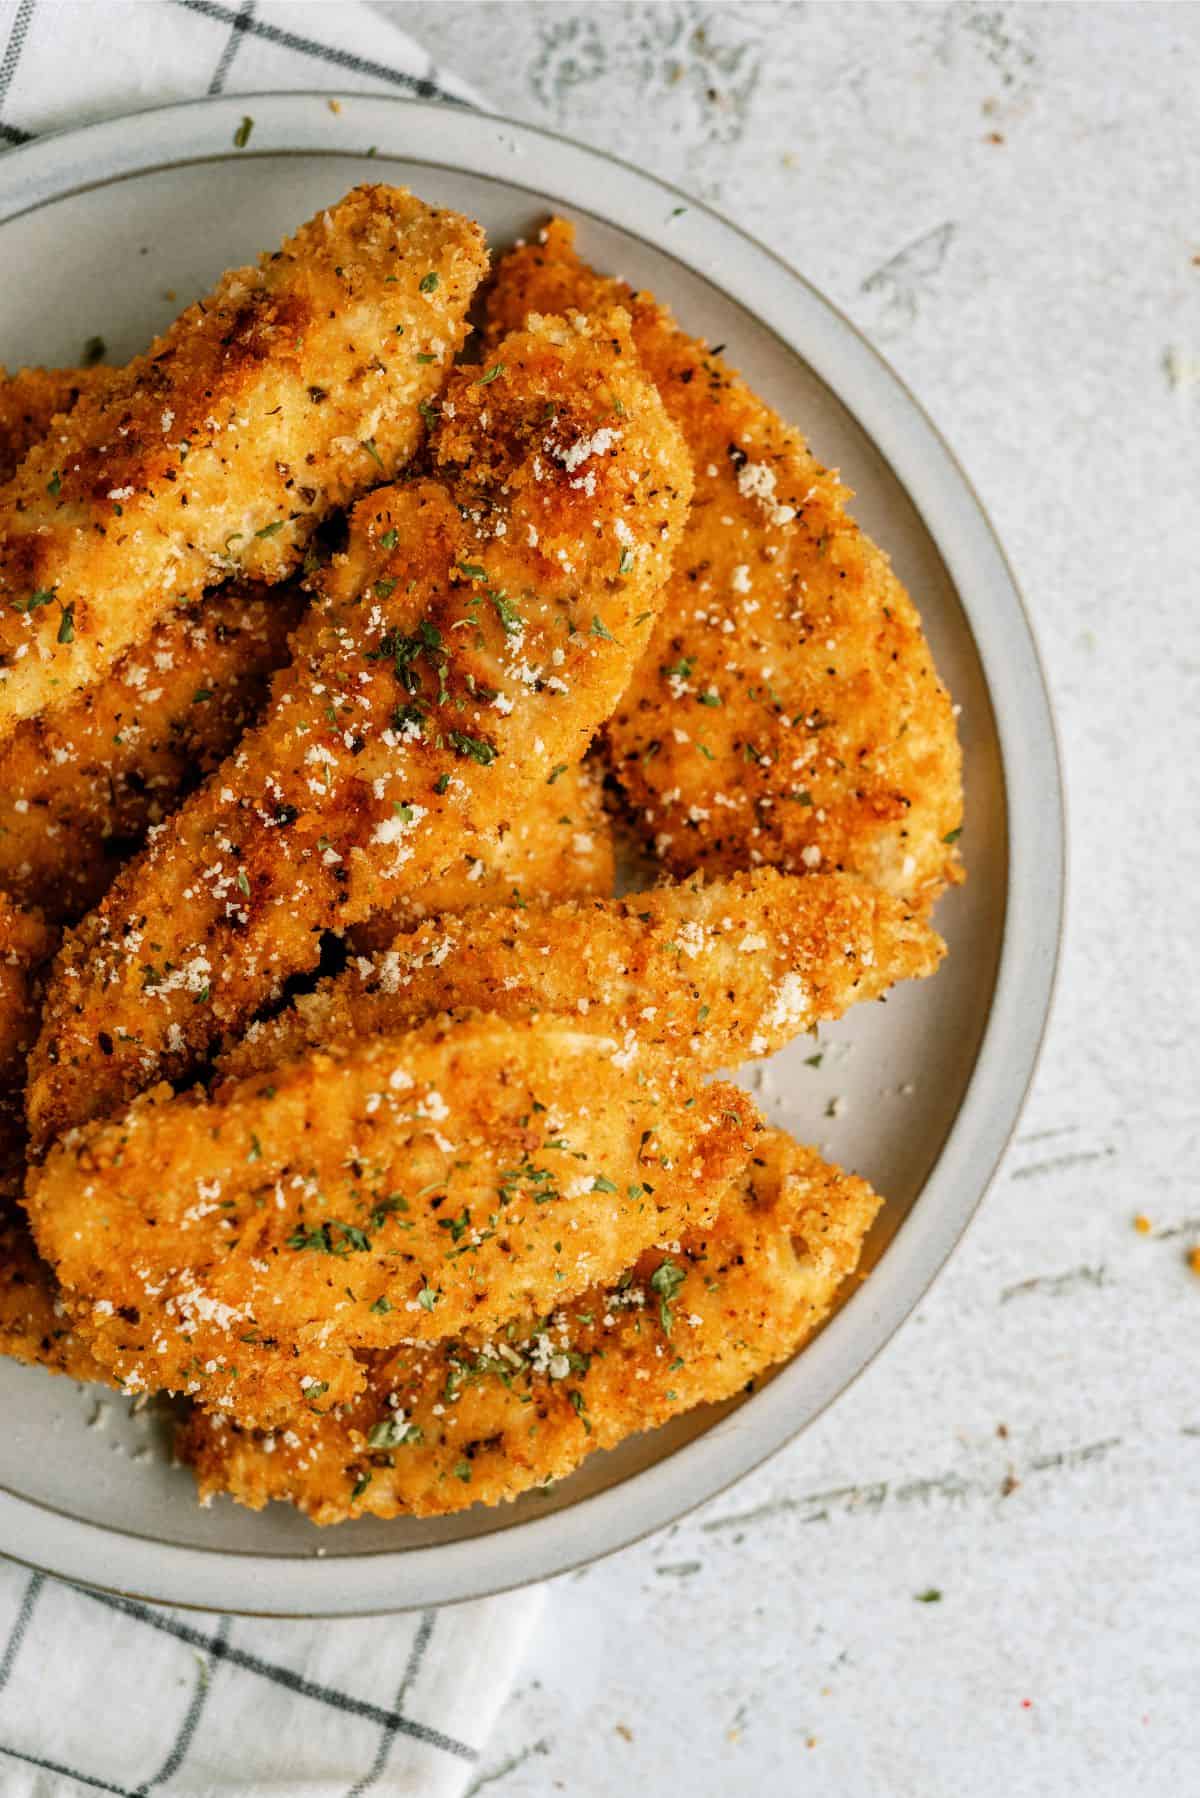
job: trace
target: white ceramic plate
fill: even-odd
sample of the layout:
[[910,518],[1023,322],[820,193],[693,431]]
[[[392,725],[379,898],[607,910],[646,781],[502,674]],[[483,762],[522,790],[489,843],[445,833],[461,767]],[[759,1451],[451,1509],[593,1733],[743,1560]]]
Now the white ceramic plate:
[[[969,809],[962,845],[971,878],[937,915],[952,952],[942,973],[830,1029],[821,1069],[806,1066],[811,1044],[794,1045],[759,1074],[758,1096],[773,1117],[871,1179],[890,1200],[867,1247],[872,1274],[805,1352],[748,1401],[686,1417],[592,1460],[572,1479],[510,1507],[428,1522],[364,1520],[322,1533],[283,1506],[256,1515],[224,1502],[199,1510],[189,1474],[170,1465],[161,1424],[114,1395],[0,1364],[0,1546],[12,1556],[73,1579],[178,1604],[292,1615],[381,1612],[463,1599],[551,1575],[650,1533],[744,1474],[806,1426],[875,1355],[914,1306],[965,1228],[1014,1125],[1042,1035],[1053,981],[1063,893],[1062,795],[1052,720],[1033,640],[1005,558],[968,482],[910,394],[852,326],[798,275],[730,224],[638,170],[542,132],[460,109],[349,95],[335,117],[324,93],[221,98],[156,110],[50,139],[0,158],[0,361],[71,364],[94,334],[124,360],[227,267],[250,259],[360,180],[396,182],[479,218],[496,247],[530,231],[553,209],[575,219],[586,258],[651,288],[728,354],[856,488],[859,519],[887,547],[920,606],[939,666],[961,708]],[[231,143],[244,112],[256,121],[248,149]],[[825,1117],[832,1097],[845,1101],[836,1122]]]

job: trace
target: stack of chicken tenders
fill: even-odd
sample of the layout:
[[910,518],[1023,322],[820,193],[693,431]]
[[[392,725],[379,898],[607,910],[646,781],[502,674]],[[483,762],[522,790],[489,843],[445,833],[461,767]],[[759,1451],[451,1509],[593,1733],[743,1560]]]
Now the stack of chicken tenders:
[[[765,1123],[746,1091],[718,1077],[940,963],[931,907],[960,876],[961,760],[953,712],[908,593],[847,511],[848,490],[720,357],[654,299],[584,265],[562,220],[492,262],[477,224],[394,187],[362,186],[218,286],[127,367],[0,374],[0,1353],[82,1380],[181,1398],[177,1446],[204,1498],[291,1502],[319,1523],[494,1505],[569,1474],[590,1452],[742,1389],[799,1349],[830,1311],[882,1202],[870,1187]],[[643,889],[614,898],[615,837],[636,848]]]

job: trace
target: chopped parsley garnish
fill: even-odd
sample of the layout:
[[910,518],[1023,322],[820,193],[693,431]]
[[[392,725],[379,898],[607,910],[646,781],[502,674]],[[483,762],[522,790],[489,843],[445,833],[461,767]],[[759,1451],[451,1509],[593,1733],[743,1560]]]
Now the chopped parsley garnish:
[[52,475],[46,486],[47,493],[52,497],[57,497],[61,490],[61,478],[60,471],[56,469],[52,473]]
[[449,1231],[453,1242],[457,1244],[470,1226],[470,1214],[465,1206],[457,1218],[438,1218],[437,1223],[439,1228]]
[[74,640],[74,602],[70,602],[63,606],[57,637],[58,644],[71,644]]
[[493,592],[490,597],[506,634],[519,634],[523,628],[523,622],[520,613],[503,592]]
[[600,1174],[593,1177],[592,1191],[603,1193],[614,1193],[618,1191],[617,1185],[606,1176]]
[[451,746],[460,756],[471,759],[482,766],[489,766],[495,761],[499,752],[487,739],[476,738],[458,730],[449,732],[448,739]]
[[237,885],[240,891],[246,896],[250,896],[251,892],[251,888],[249,880],[244,869],[239,869],[237,877]]
[[720,707],[722,703],[719,695],[715,691],[711,691],[698,696],[699,703],[708,707]]
[[396,528],[392,527],[380,537],[379,542],[382,549],[390,551],[391,549],[395,548],[398,540],[398,533]]
[[370,1307],[371,1312],[376,1314],[385,1315],[391,1312],[392,1308],[391,1302],[385,1295],[381,1295]]
[[504,370],[504,366],[501,362],[491,366],[479,379],[475,385],[487,385],[494,381]]
[[962,833],[962,825],[947,833],[943,838],[943,843],[950,845],[954,844],[960,837]]
[[434,792],[440,795],[444,795],[450,785],[451,775],[447,772],[443,772],[434,784]]
[[85,368],[90,368],[101,362],[107,351],[107,346],[103,338],[97,335],[88,338],[84,345],[81,358],[82,364]]
[[610,642],[615,641],[599,617],[594,614],[591,624],[589,634]]
[[192,704],[201,703],[209,700],[214,696],[213,690],[205,688],[197,688],[193,695]]
[[21,613],[31,613],[41,607],[51,603],[55,595],[55,589],[53,587],[46,589],[35,589],[26,600],[14,600],[13,609]]
[[417,352],[415,358],[418,363],[425,365],[433,363],[435,359],[434,355],[429,352]]
[[440,1294],[434,1289],[426,1286],[417,1294],[417,1301],[426,1312],[432,1313],[438,1302]]
[[456,1477],[464,1483],[470,1483],[471,1479],[471,1470],[469,1462],[465,1459],[459,1461],[454,1468],[454,1473]]
[[245,148],[250,139],[254,124],[252,116],[246,115],[242,119],[239,125],[234,132],[232,141],[234,146],[239,149]]
[[384,465],[376,446],[374,437],[360,441],[360,446],[377,464],[382,470]]
[[431,270],[420,280],[419,289],[422,293],[429,293],[435,291],[440,283],[440,277],[436,271]]
[[669,1258],[662,1262],[650,1279],[650,1285],[660,1298],[660,1320],[665,1334],[669,1337],[672,1329],[672,1315],[671,1306],[686,1278],[686,1271]]
[[[287,1240],[287,1246],[293,1250],[319,1252],[342,1256],[352,1250],[365,1251],[371,1248],[370,1237],[360,1228],[333,1219],[310,1229],[300,1225]],[[340,1233],[338,1238],[333,1237],[335,1231]]]
[[420,676],[414,665],[423,655],[430,662],[439,679],[439,703],[447,697],[445,676],[448,659],[441,631],[427,619],[423,619],[413,634],[385,638],[380,646],[384,653],[390,652],[394,659],[397,678],[410,694],[415,694],[421,687]]
[[287,1246],[294,1250],[312,1250],[320,1252],[332,1252],[328,1234],[328,1226],[322,1225],[309,1230],[300,1225],[287,1240]]
[[386,1450],[409,1444],[419,1443],[424,1435],[419,1425],[407,1423],[400,1417],[388,1417],[373,1425],[367,1436],[368,1447],[377,1450]]
[[[526,1158],[520,1166],[502,1171],[499,1193],[502,1204],[507,1205],[519,1196],[523,1184],[533,1189],[532,1196],[536,1205],[556,1201],[560,1196],[554,1185],[554,1175],[550,1169],[536,1166]],[[565,1149],[565,1143],[546,1143],[546,1148]]]
[[634,564],[634,557],[632,548],[626,548],[623,552],[620,559],[618,571],[620,575],[625,575],[631,572]]
[[553,785],[563,773],[567,772],[568,768],[568,764],[558,764],[551,772],[547,779],[546,784]]
[[358,1499],[365,1491],[371,1482],[373,1476],[371,1470],[366,1470],[358,1476],[352,1489],[351,1496],[352,1502]]
[[263,539],[272,537],[282,530],[285,520],[275,520],[254,533],[256,538]]
[[914,1595],[917,1602],[926,1604],[940,1602],[943,1596],[940,1589],[931,1587],[918,1594]]
[[372,1228],[377,1229],[382,1227],[388,1216],[397,1213],[406,1213],[410,1208],[407,1199],[399,1193],[393,1193],[378,1200],[372,1210],[369,1221]]

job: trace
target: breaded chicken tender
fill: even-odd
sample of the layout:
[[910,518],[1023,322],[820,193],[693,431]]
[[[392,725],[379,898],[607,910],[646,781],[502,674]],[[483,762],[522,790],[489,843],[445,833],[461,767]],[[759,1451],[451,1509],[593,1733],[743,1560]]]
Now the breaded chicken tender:
[[855,872],[924,908],[961,875],[956,842],[962,819],[961,758],[950,700],[938,677],[916,610],[885,555],[861,531],[846,509],[850,491],[813,457],[800,433],[782,421],[705,342],[689,337],[652,295],[597,275],[577,258],[571,225],[555,220],[539,240],[502,258],[488,304],[492,337],[518,326],[528,311],[591,312],[618,303],[631,311],[636,349],[691,450],[697,480],[692,510],[654,637],[606,731],[611,763],[646,838],[672,873],[723,873],[765,862],[795,872],[817,868]]
[[0,367],[0,484],[8,481],[31,448],[45,437],[56,417],[71,411],[81,394],[98,392],[114,372],[107,366],[88,368],[58,369],[31,367],[9,373]]
[[0,1354],[84,1380],[107,1378],[72,1329],[51,1270],[39,1259],[19,1201],[25,1174],[25,1131],[21,1099],[27,1050],[36,1033],[41,970],[58,937],[39,914],[16,905],[8,895],[0,894]]
[[480,228],[456,214],[427,206],[403,189],[367,185],[320,214],[256,267],[231,271],[141,356],[78,398],[0,492],[0,742],[24,718],[67,701],[74,690],[95,681],[165,613],[234,574],[276,583],[295,569],[319,520],[403,466],[424,437],[421,409],[435,396],[466,331],[466,311],[487,263]]
[[390,947],[399,932],[411,929],[425,919],[489,908],[547,904],[569,898],[608,897],[615,883],[615,847],[611,820],[604,804],[599,780],[588,763],[555,769],[543,784],[533,787],[508,817],[477,841],[474,853],[466,852],[437,879],[346,932],[353,951],[363,956]]
[[272,1499],[289,1500],[320,1525],[358,1516],[441,1515],[480,1503],[494,1505],[570,1473],[591,1453],[703,1403],[725,1400],[799,1348],[826,1317],[844,1280],[853,1272],[880,1201],[866,1183],[824,1163],[779,1132],[769,1132],[711,1227],[687,1232],[677,1246],[649,1250],[615,1283],[601,1283],[545,1314],[524,1316],[483,1344],[452,1340],[368,1358],[366,1388],[353,1404],[274,1435],[245,1431],[226,1419],[195,1413],[177,1437],[177,1454],[194,1468],[203,1503],[222,1491],[257,1510]]
[[36,1038],[38,1027],[39,971],[56,946],[57,934],[38,910],[23,906],[6,893],[0,891],[0,1090],[23,1083],[26,1056]]
[[112,1376],[96,1362],[74,1329],[50,1269],[38,1256],[25,1216],[14,1198],[4,1191],[4,1181],[0,1178],[0,1355],[84,1382],[112,1383]]
[[622,313],[587,326],[546,319],[507,340],[486,375],[466,368],[452,374],[430,450],[435,476],[376,491],[354,508],[348,549],[323,570],[261,724],[165,825],[65,944],[52,973],[40,1042],[31,1061],[28,1112],[36,1151],[63,1128],[112,1110],[155,1079],[183,1075],[222,1033],[239,1030],[289,976],[316,966],[322,931],[343,931],[461,868],[463,854],[486,859],[488,839],[560,765],[581,760],[599,723],[610,714],[647,640],[690,496],[690,468],[678,433],[636,363]]
[[105,678],[46,715],[24,720],[0,749],[0,884],[56,922],[72,923],[99,900],[123,864],[153,826],[226,757],[265,702],[271,675],[287,658],[288,635],[300,617],[306,597],[295,583],[270,589],[257,583],[233,582],[206,597],[199,606],[172,612],[120,659]]
[[45,963],[56,947],[58,934],[36,909],[24,907],[0,890],[0,1200],[11,1201],[20,1193],[24,1179],[26,1136],[22,1102],[28,1052],[36,1038]]
[[155,1088],[118,1119],[70,1132],[30,1176],[25,1199],[38,1244],[73,1297],[78,1325],[97,1358],[134,1390],[168,1386],[258,1422],[352,1393],[364,1377],[350,1350],[494,1330],[520,1311],[547,1309],[595,1280],[611,1280],[644,1249],[711,1218],[726,1183],[747,1159],[760,1121],[745,1093],[722,1083],[702,1087],[688,1069],[644,1054],[632,1066],[615,1041],[556,1023],[541,1026],[481,1018],[308,1054],[265,1076],[226,1084],[216,1098]]
[[270,1020],[255,1024],[216,1063],[224,1078],[265,1071],[310,1048],[358,1036],[404,1031],[439,1013],[489,1008],[507,1018],[548,1014],[571,1019],[577,1028],[615,1036],[635,1061],[643,1046],[682,1053],[694,1072],[709,1072],[774,1052],[797,1035],[842,1015],[853,1003],[881,996],[896,980],[930,975],[938,966],[945,945],[903,902],[848,876],[792,877],[764,869],[705,884],[702,879],[629,897],[436,918],[372,956],[359,959]]

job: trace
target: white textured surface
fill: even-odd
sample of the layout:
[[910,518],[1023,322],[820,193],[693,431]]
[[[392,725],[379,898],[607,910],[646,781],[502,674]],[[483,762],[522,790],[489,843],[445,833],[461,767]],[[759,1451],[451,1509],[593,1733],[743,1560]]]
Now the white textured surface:
[[1200,10],[1194,6],[408,5],[387,9],[504,111],[613,150],[700,194],[778,248],[879,342],[963,458],[1009,549],[1039,633],[1058,710],[1072,811],[1072,914],[1054,1024],[1024,1125],[977,1223],[933,1293],[888,1352],[819,1425],[757,1475],[674,1530],[556,1586],[519,1690],[490,1748],[485,1790],[514,1798],[748,1791],[942,1795],[1180,1793],[1198,1788],[1194,1727],[1199,1644],[1200,1284],[1185,1255],[1200,1240],[1198,1024],[1200,588],[1200,139],[1195,102]]

